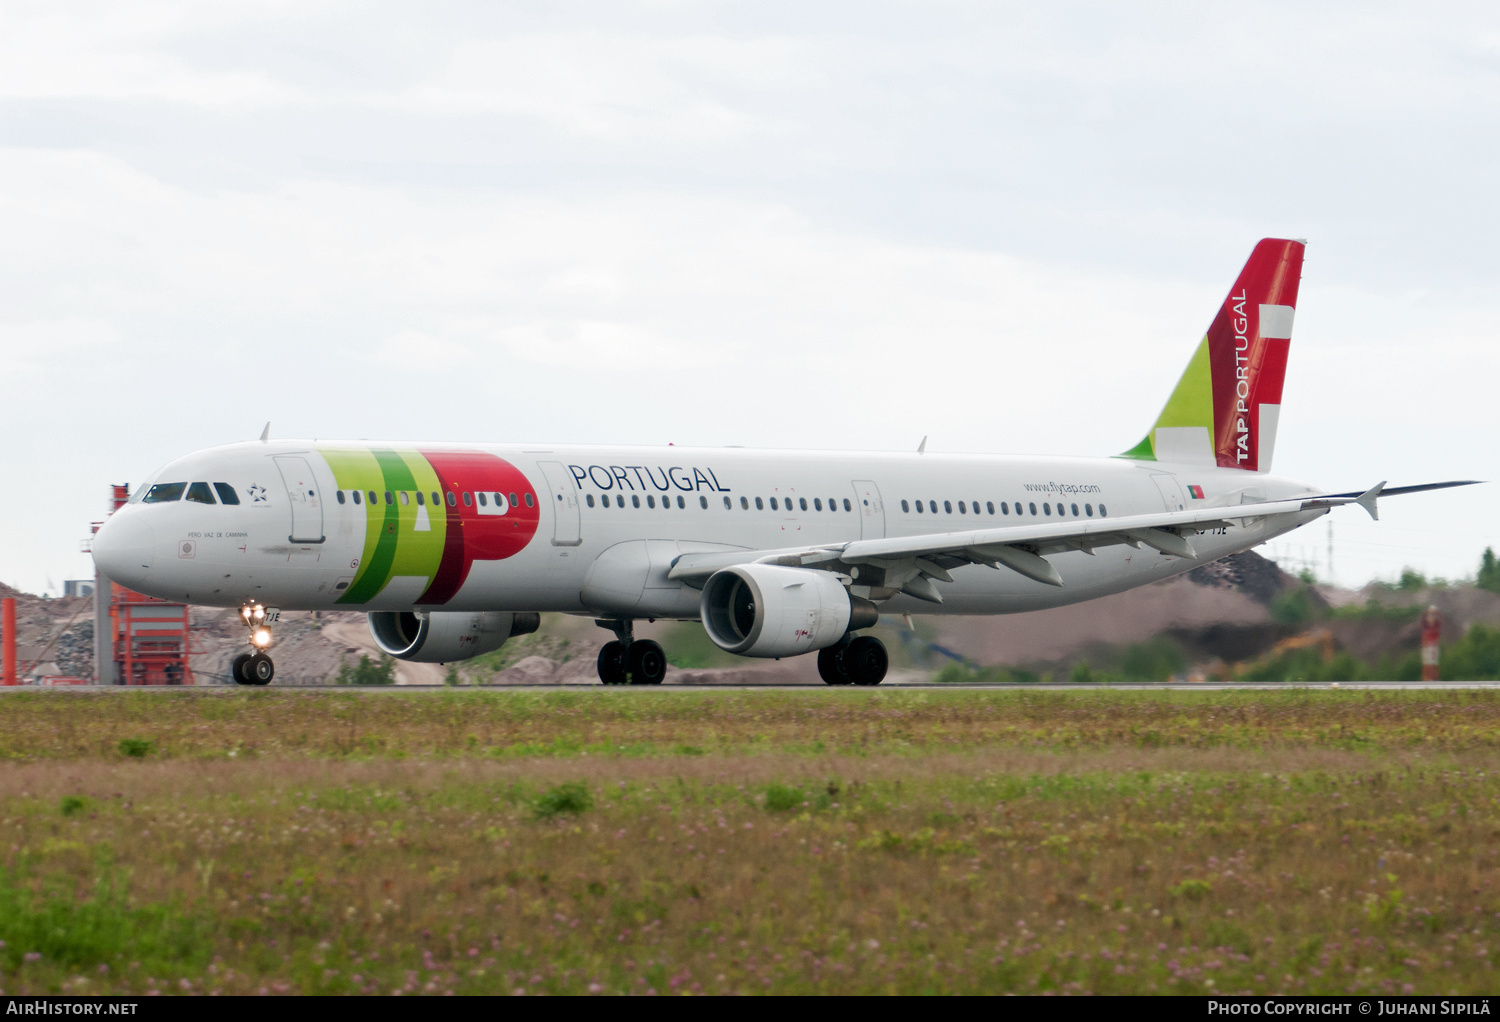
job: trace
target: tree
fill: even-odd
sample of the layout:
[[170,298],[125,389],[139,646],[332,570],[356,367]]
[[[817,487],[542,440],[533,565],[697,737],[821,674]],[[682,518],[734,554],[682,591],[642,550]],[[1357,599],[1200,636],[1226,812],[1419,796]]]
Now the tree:
[[1500,593],[1500,566],[1492,548],[1487,547],[1483,553],[1476,583],[1479,588]]

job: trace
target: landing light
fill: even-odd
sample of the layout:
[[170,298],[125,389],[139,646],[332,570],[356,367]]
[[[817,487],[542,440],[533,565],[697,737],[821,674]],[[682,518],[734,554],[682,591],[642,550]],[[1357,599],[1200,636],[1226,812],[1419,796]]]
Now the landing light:
[[269,629],[262,628],[255,631],[252,636],[252,643],[258,647],[263,648],[267,647],[271,643],[272,636]]

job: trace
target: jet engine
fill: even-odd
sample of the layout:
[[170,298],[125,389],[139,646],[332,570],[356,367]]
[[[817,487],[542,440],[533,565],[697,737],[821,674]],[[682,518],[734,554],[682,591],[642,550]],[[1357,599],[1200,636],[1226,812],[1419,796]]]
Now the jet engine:
[[777,658],[818,650],[837,644],[850,631],[875,625],[879,615],[874,603],[851,595],[835,576],[827,571],[765,564],[746,564],[723,569],[710,576],[704,587],[700,604],[702,621],[711,639],[726,651],[745,656]]
[[540,614],[533,612],[434,612],[423,614],[407,612],[372,612],[367,615],[370,631],[380,649],[392,657],[410,662],[437,663],[465,660],[500,648],[508,638],[533,633],[539,628]]

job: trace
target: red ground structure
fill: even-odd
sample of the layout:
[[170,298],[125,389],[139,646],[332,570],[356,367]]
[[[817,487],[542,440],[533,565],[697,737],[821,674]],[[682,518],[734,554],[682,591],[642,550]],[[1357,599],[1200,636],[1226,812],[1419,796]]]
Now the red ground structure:
[[[114,683],[128,685],[191,685],[195,683],[189,662],[190,646],[189,607],[184,604],[167,602],[140,594],[110,581],[95,598],[109,598],[108,614],[114,662]],[[111,489],[110,514],[124,505],[129,497],[128,485],[113,485]]]

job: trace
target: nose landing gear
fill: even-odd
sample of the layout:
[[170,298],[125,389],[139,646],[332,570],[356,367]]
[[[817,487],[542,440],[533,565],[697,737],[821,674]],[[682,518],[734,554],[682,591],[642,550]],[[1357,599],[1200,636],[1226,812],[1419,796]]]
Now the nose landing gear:
[[240,616],[249,629],[249,642],[256,652],[239,654],[231,664],[231,674],[236,683],[243,685],[266,686],[274,679],[275,669],[274,662],[264,651],[272,642],[271,626],[279,617],[279,610],[254,604],[241,607]]

